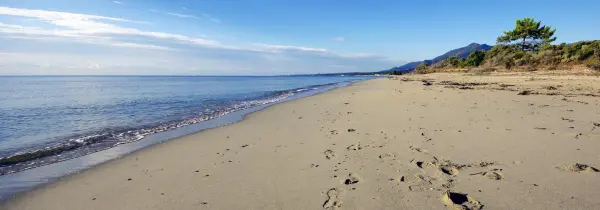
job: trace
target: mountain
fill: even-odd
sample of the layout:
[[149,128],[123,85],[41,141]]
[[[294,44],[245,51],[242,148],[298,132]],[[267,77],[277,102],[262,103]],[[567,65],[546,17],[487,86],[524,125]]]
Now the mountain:
[[447,52],[430,60],[426,60],[413,62],[408,63],[401,66],[395,67],[388,70],[381,71],[376,73],[389,73],[395,71],[406,72],[414,70],[414,68],[420,64],[420,63],[425,62],[429,64],[433,64],[446,59],[450,57],[455,56],[461,58],[466,58],[472,51],[482,50],[486,51],[491,50],[492,46],[485,44],[472,43],[467,46],[455,49]]
[[467,46],[460,48],[452,50],[444,54],[433,59],[433,63],[437,63],[438,62],[446,59],[450,57],[455,56],[459,58],[464,58],[468,57],[469,54],[474,51],[481,50],[487,51],[491,49],[493,47],[486,44],[485,44],[472,43]]

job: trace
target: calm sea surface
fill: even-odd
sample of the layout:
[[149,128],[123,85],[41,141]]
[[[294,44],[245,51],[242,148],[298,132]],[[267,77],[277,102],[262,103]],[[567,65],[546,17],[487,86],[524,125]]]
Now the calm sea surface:
[[371,78],[366,77],[318,76],[242,77],[203,77],[119,76],[27,76],[25,77],[0,77],[0,175],[13,173],[86,155],[124,144],[139,141],[152,134],[170,130],[224,116],[233,112],[274,103],[307,92],[318,92],[333,86]]

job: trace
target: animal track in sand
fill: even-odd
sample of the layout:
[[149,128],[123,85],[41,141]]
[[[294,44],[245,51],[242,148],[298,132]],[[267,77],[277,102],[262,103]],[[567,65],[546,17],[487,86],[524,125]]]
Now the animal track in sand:
[[332,210],[340,208],[342,206],[342,202],[341,200],[345,193],[346,192],[342,189],[338,188],[331,188],[327,193],[328,198],[323,205],[323,208],[328,210]]
[[334,151],[330,150],[326,150],[324,153],[327,159],[331,159],[336,157],[336,153]]
[[560,170],[570,172],[579,172],[577,173],[586,172],[600,172],[600,170],[596,168],[585,164],[575,163],[576,164],[569,165],[565,165],[558,167],[556,167]]
[[474,199],[466,194],[455,192],[447,191],[442,194],[442,202],[448,207],[452,209],[461,210],[479,210],[483,208],[483,205],[478,201]]

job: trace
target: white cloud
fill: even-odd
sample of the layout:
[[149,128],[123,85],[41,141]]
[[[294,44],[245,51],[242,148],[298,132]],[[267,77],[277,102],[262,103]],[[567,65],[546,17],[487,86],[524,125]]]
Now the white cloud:
[[334,36],[333,41],[341,42],[344,42],[345,41],[345,37],[339,36],[340,37],[335,37]]
[[113,1],[113,3],[118,4],[123,4],[123,2],[119,1]]
[[[260,44],[245,44],[229,45],[213,40],[165,32],[137,29],[135,25],[147,23],[125,18],[63,12],[0,7],[0,17],[5,16],[13,17],[2,21],[18,20],[13,22],[0,22],[0,45],[5,46],[11,45],[20,53],[7,56],[3,55],[0,61],[0,74],[159,74],[252,74],[256,75],[327,72],[347,70],[381,70],[383,66],[392,66],[390,61],[385,57],[369,54],[348,54],[333,52],[323,48],[288,45]],[[185,14],[173,13],[169,15],[184,17]],[[214,18],[203,13],[199,18]],[[169,60],[168,64],[158,60]],[[125,49],[115,51],[116,47]],[[39,21],[21,21],[17,19]],[[19,69],[28,69],[24,73]],[[193,34],[201,34],[197,30]],[[82,47],[81,43],[89,44]],[[210,21],[221,22],[216,19]]]
[[133,21],[119,18],[108,17],[93,15],[78,14],[74,13],[37,10],[22,9],[5,7],[0,7],[0,14],[3,15],[19,16],[24,17],[35,18],[52,23],[61,24],[65,24],[61,21],[71,20],[75,22],[79,21],[80,22],[84,21],[101,20],[121,21],[130,22],[137,22]]
[[193,38],[181,35],[161,32],[143,31],[132,28],[127,28],[101,21],[105,20],[131,22],[135,21],[119,18],[61,12],[19,9],[4,7],[0,7],[0,15],[5,15],[35,18],[41,21],[69,29],[70,30],[58,29],[45,29],[37,27],[28,27],[16,25],[8,25],[6,24],[0,25],[0,30],[4,29],[11,33],[18,33],[30,35],[38,35],[72,37],[82,36],[93,37],[101,37],[112,34],[115,35],[127,35],[142,36],[163,39],[169,39],[192,44],[218,48],[229,48],[216,41],[197,38]]

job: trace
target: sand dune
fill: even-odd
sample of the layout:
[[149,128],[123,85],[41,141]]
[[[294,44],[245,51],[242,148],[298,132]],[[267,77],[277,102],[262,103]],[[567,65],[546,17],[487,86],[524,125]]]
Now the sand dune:
[[24,194],[3,204],[3,209],[313,209],[599,209],[600,165],[600,79],[596,77],[515,75],[509,76],[470,76],[454,74],[434,74],[430,75],[388,78],[366,81],[311,97],[276,105],[248,116],[242,122],[188,136],[149,148]]

